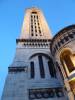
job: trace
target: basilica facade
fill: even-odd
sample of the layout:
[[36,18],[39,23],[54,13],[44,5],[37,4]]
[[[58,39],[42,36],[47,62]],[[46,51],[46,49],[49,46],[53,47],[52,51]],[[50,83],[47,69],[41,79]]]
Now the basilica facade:
[[35,7],[27,9],[25,14],[22,28],[20,36],[17,40],[16,38],[16,52],[12,63],[8,68],[8,75],[7,75],[5,83],[1,100],[75,100],[75,96],[74,98],[75,92],[75,46],[74,48],[75,40],[75,25],[72,25],[65,28],[60,31],[53,37],[52,36],[51,31],[48,26],[43,14],[42,11],[37,8],[33,8]]

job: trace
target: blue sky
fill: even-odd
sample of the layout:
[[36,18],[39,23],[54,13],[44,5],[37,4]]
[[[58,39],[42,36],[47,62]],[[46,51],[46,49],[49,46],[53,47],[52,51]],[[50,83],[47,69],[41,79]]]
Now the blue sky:
[[6,76],[8,72],[8,67],[12,62],[15,54],[16,46],[16,38],[18,38],[20,34],[21,29],[24,16],[25,12],[26,7],[27,8],[34,7],[34,6],[40,8],[43,12],[46,19],[50,28],[51,28],[53,36],[54,35],[58,32],[58,31],[66,26],[73,24],[75,24],[75,0],[0,0],[0,98],[1,96]]

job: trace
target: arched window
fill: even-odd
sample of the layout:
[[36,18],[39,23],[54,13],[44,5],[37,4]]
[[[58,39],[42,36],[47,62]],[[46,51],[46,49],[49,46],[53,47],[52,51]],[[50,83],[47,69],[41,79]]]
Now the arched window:
[[38,56],[39,64],[40,72],[41,78],[45,78],[45,73],[44,69],[43,60],[41,55]]
[[52,59],[51,58],[48,62],[49,72],[51,76],[52,77],[56,78],[56,70]]
[[31,68],[31,78],[34,78],[35,76],[34,66],[34,62],[30,62]]
[[[31,73],[30,76],[31,76],[31,78],[36,78],[38,74],[40,74],[39,76],[40,76],[40,78],[46,78],[48,74],[47,73],[49,72],[48,70],[50,70],[50,73],[49,74],[50,74],[50,76],[55,77],[56,74],[55,72],[54,66],[52,65],[52,62],[51,59],[49,55],[43,53],[37,53],[32,55],[29,59],[30,60],[30,68],[31,69],[30,72]],[[47,70],[46,70],[46,67],[47,67]],[[35,63],[33,64],[33,62]],[[48,69],[48,67],[50,68]],[[55,74],[53,74],[54,72]],[[49,65],[48,65],[49,62]],[[38,74],[37,74],[38,71]],[[36,64],[34,65],[34,64]],[[32,62],[31,62],[32,61]],[[51,68],[52,67],[52,68]],[[37,69],[38,69],[38,70]]]
[[62,64],[64,68],[67,72],[67,74],[70,73],[75,70],[75,55],[70,52],[69,50],[66,50],[61,54],[60,59]]

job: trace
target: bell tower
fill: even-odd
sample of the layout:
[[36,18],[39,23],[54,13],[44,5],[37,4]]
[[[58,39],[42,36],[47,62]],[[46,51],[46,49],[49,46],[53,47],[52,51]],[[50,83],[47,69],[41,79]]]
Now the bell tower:
[[54,64],[53,58],[50,51],[50,46],[52,37],[51,32],[48,27],[47,23],[42,13],[42,11],[37,8],[30,8],[26,10],[26,14],[24,18],[23,24],[20,37],[17,40],[16,38],[16,43],[17,43],[15,56],[13,62],[8,68],[8,74],[6,79],[4,88],[2,98],[1,100],[58,100],[59,97],[59,100],[67,100],[66,96],[65,95],[65,91],[63,87],[63,83],[59,73],[55,65]]
[[26,14],[24,18],[22,29],[20,38],[23,39],[51,39],[52,38],[51,31],[50,31],[46,21],[42,13],[42,11],[37,8],[30,8],[32,9],[27,9],[26,12]]

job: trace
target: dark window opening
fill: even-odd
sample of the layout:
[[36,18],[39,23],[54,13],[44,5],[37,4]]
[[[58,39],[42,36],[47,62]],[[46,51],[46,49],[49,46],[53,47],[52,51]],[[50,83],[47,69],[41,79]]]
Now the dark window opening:
[[34,69],[34,62],[30,62],[31,68],[31,78],[34,78],[35,74]]
[[33,29],[30,30],[33,32]]
[[40,36],[42,36],[41,33]]
[[30,35],[33,36],[33,33]]
[[32,12],[32,14],[37,14],[37,12]]
[[71,38],[74,38],[73,34],[69,34],[70,39]]
[[64,43],[64,39],[61,39],[60,41],[63,45]]
[[35,19],[35,16],[34,17]]
[[38,15],[37,18],[38,20]]
[[64,37],[65,41],[68,41],[70,39],[68,38],[70,37],[66,36]]
[[37,33],[36,36],[38,36]]
[[31,19],[33,17],[31,14]]
[[58,46],[56,44],[55,46],[58,51]]
[[34,31],[37,32],[37,30]]
[[45,74],[44,69],[42,57],[40,54],[38,57],[39,62],[40,72],[41,78],[45,78]]
[[33,22],[33,18],[31,16],[31,22]]
[[52,60],[51,58],[48,62],[49,71],[51,76],[51,77],[55,77],[56,79],[56,71]]
[[41,33],[41,30],[39,30],[39,33]]
[[31,28],[33,28],[33,25],[31,25]]
[[60,47],[60,42],[58,42],[58,46]]
[[35,27],[36,29],[36,26]]
[[39,26],[39,21],[38,24]]
[[34,18],[34,22],[36,22],[36,20]]

